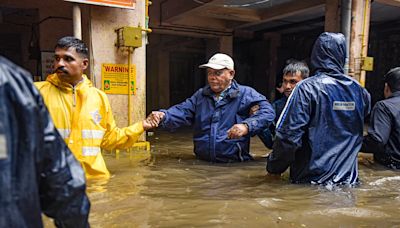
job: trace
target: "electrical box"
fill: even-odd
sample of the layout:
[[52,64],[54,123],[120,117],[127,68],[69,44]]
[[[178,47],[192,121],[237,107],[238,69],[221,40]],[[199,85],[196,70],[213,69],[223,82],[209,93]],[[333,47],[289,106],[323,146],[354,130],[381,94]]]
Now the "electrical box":
[[139,27],[131,27],[125,26],[127,27],[122,27],[116,30],[115,30],[117,34],[117,39],[116,46],[119,47],[132,47],[136,48],[142,46],[142,29]]
[[363,57],[362,60],[362,65],[361,69],[367,71],[373,71],[373,57]]

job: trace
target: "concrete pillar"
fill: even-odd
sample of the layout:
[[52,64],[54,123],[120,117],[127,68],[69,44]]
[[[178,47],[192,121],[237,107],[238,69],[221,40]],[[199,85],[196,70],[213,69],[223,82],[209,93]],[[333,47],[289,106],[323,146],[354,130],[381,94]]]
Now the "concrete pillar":
[[[103,63],[120,64],[128,64],[128,58],[131,58],[131,63],[136,66],[136,95],[131,96],[132,104],[132,108],[130,116],[133,123],[145,118],[146,92],[145,94],[146,82],[146,36],[143,32],[142,47],[135,49],[131,57],[122,52],[115,47],[116,34],[115,29],[125,26],[132,26],[145,25],[145,1],[137,1],[136,10],[131,10],[108,7],[94,6],[90,6],[90,16],[91,20],[89,29],[91,43],[89,48],[91,49],[91,56],[93,60],[93,75],[92,80],[98,88],[101,88],[101,68]],[[116,122],[119,127],[123,127],[127,126],[128,120],[128,95],[114,95],[108,94],[109,98]]]
[[325,31],[328,32],[340,32],[340,0],[326,0],[325,9]]
[[233,36],[221,36],[219,40],[219,51],[223,53],[227,54],[231,56],[233,56]]
[[365,76],[366,72],[361,70],[362,61],[362,57],[367,56],[368,46],[368,42],[370,19],[370,12],[371,0],[352,0],[352,19],[351,34],[350,49],[349,70],[349,74],[359,81],[362,86],[366,85],[365,84]]

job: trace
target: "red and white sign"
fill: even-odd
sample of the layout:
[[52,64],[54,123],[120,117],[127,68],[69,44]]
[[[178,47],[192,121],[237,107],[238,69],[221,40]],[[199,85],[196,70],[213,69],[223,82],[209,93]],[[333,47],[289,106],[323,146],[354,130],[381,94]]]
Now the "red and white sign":
[[80,3],[97,5],[115,7],[122,8],[135,9],[136,1],[137,0],[66,0],[64,1],[75,2]]

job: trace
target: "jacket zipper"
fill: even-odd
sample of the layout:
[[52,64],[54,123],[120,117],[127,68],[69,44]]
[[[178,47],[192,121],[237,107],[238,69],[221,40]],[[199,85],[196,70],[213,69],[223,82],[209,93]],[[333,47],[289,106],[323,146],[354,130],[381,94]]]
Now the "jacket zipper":
[[76,98],[75,87],[74,85],[72,89],[73,101],[73,107],[76,107]]

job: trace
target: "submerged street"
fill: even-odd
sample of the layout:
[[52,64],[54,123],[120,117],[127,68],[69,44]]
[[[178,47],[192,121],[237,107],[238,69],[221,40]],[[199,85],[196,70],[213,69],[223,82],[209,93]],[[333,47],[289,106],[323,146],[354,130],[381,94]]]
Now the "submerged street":
[[130,156],[123,152],[117,160],[114,154],[104,157],[113,176],[108,182],[94,181],[88,183],[88,193],[92,204],[90,222],[93,227],[342,227],[389,227],[400,224],[398,213],[400,205],[400,193],[398,186],[400,179],[398,172],[384,169],[373,162],[371,156],[364,154],[359,155],[359,165],[361,184],[358,188],[340,188],[331,190],[317,186],[289,184],[287,172],[281,180],[265,180],[265,162],[262,156],[266,153],[265,148],[257,137],[252,138],[251,151],[255,153],[256,161],[238,164],[212,164],[197,160],[193,153],[191,133],[188,129],[172,133],[157,131],[153,136],[148,138],[152,146],[151,157],[144,151],[133,151]]

